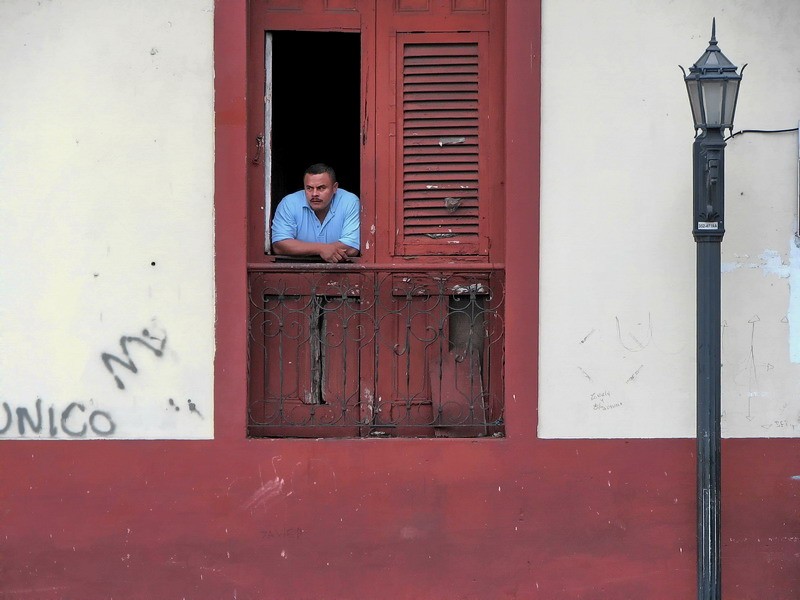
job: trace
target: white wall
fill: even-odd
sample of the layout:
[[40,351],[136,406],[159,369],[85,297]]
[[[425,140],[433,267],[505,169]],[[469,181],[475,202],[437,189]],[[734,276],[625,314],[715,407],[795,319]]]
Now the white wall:
[[[689,67],[708,46],[713,16],[717,19],[717,38],[722,52],[739,67],[746,63],[734,130],[796,128],[800,116],[800,43],[797,36],[800,2],[789,0],[754,2],[723,0],[677,0],[670,2],[543,0],[541,336],[540,436],[547,437],[678,437],[695,435],[695,244],[692,237],[691,150],[693,135],[688,99],[678,64]],[[726,234],[722,245],[723,435],[731,437],[800,437],[800,252],[796,246],[798,133],[763,135],[752,133],[729,140],[726,152]]]
[[[3,0],[0,4],[0,232],[0,430],[0,437],[87,438],[109,436],[127,438],[213,438],[214,287],[213,282],[213,0]],[[27,422],[21,435],[18,408],[44,420],[38,435]]]

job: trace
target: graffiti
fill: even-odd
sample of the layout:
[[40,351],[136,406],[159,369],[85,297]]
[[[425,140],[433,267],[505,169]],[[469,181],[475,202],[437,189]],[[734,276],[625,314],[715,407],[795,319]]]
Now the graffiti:
[[[639,352],[649,346],[653,336],[653,328],[651,315],[648,312],[648,321],[646,327],[642,322],[636,324],[638,328],[636,332],[641,339],[637,338],[631,330],[626,330],[626,336],[623,336],[622,326],[619,317],[615,316],[617,337],[620,344],[624,349],[633,352]],[[629,343],[632,339],[633,344]]]
[[623,402],[616,402],[618,403],[611,404],[593,403],[593,410],[598,411],[603,411],[612,410],[623,406]]
[[592,403],[593,410],[598,411],[606,411],[615,409],[623,406],[623,402],[614,402],[612,398],[612,393],[607,390],[604,391],[594,392],[590,394],[590,400]]
[[626,383],[629,383],[634,382],[643,368],[644,365],[640,365],[635,371],[626,381]]
[[[129,348],[129,344],[138,344],[150,351],[157,357],[163,356],[163,352],[167,342],[166,332],[161,338],[152,335],[148,329],[143,329],[141,337],[135,336],[122,336],[119,343],[124,359],[116,355],[109,353],[105,353],[101,354],[101,359],[107,369],[113,376],[118,388],[124,391],[125,385],[121,378],[115,373],[113,364],[115,364],[129,371],[134,374],[138,373],[138,368],[130,355]],[[151,344],[152,341],[158,342],[158,346]]]
[[[42,398],[37,398],[33,409],[23,406],[12,407],[7,401],[0,404],[0,436],[13,435],[16,431],[20,437],[42,437],[42,433],[51,438],[56,438],[62,433],[71,438],[82,438],[91,433],[97,436],[106,437],[113,436],[117,426],[109,412],[94,409],[87,412],[87,406],[80,402],[72,402],[62,409],[52,404],[43,413]],[[16,420],[16,430],[12,428]]]
[[[197,409],[197,405],[190,399],[187,399],[187,404],[190,412],[195,414],[202,419],[204,418],[201,412]],[[176,412],[180,412],[180,407],[175,402],[173,398],[169,398],[168,403],[170,407]]]
[[195,403],[190,399],[187,401],[189,408],[190,412],[195,413],[201,418],[203,418],[203,416],[197,408]]

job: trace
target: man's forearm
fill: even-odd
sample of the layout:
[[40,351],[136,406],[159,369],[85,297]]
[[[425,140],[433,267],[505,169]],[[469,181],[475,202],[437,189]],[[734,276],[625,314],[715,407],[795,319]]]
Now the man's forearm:
[[300,256],[319,255],[325,244],[312,242],[307,242],[294,239],[287,239],[273,243],[273,251],[277,254],[296,256]]
[[339,262],[347,258],[356,256],[360,253],[357,249],[338,241],[330,244],[324,243],[309,242],[293,239],[287,239],[273,243],[273,249],[276,254],[295,256],[319,256],[324,260],[328,262]]

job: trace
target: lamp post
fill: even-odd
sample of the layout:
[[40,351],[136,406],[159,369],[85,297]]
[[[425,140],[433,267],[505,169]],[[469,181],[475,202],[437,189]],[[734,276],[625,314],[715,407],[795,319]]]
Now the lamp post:
[[720,294],[721,288],[720,249],[724,231],[724,129],[732,127],[741,76],[736,67],[720,52],[715,35],[715,21],[712,21],[712,33],[708,48],[684,76],[689,96],[696,134],[693,146],[693,234],[697,249],[696,277],[697,297],[697,382],[697,580],[698,600],[719,600],[721,596],[721,512],[721,440],[720,417],[721,383],[721,323]]

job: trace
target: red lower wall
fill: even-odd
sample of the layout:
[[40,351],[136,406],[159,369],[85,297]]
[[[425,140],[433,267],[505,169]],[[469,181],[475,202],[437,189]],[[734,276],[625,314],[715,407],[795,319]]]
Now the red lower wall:
[[[537,289],[539,56],[539,3],[509,0],[507,7],[507,229],[507,334],[506,338],[507,438],[487,440],[381,440],[317,441],[245,439],[246,373],[245,205],[246,189],[246,0],[218,0],[215,15],[216,147],[217,354],[215,376],[215,441],[155,441],[5,442],[0,451],[0,599],[335,599],[339,598],[444,599],[685,599],[695,597],[695,461],[693,440],[546,441],[536,439]],[[726,599],[795,599],[800,597],[800,440],[733,440],[723,443],[723,589]]]
[[[695,502],[693,441],[540,441],[528,440],[369,440],[340,442],[284,441],[5,443],[0,461],[5,481],[0,494],[0,598],[212,598],[465,598],[654,598],[692,598],[695,584]],[[798,518],[797,441],[727,441],[723,448],[723,590],[726,598],[787,599],[800,597],[800,522]]]

